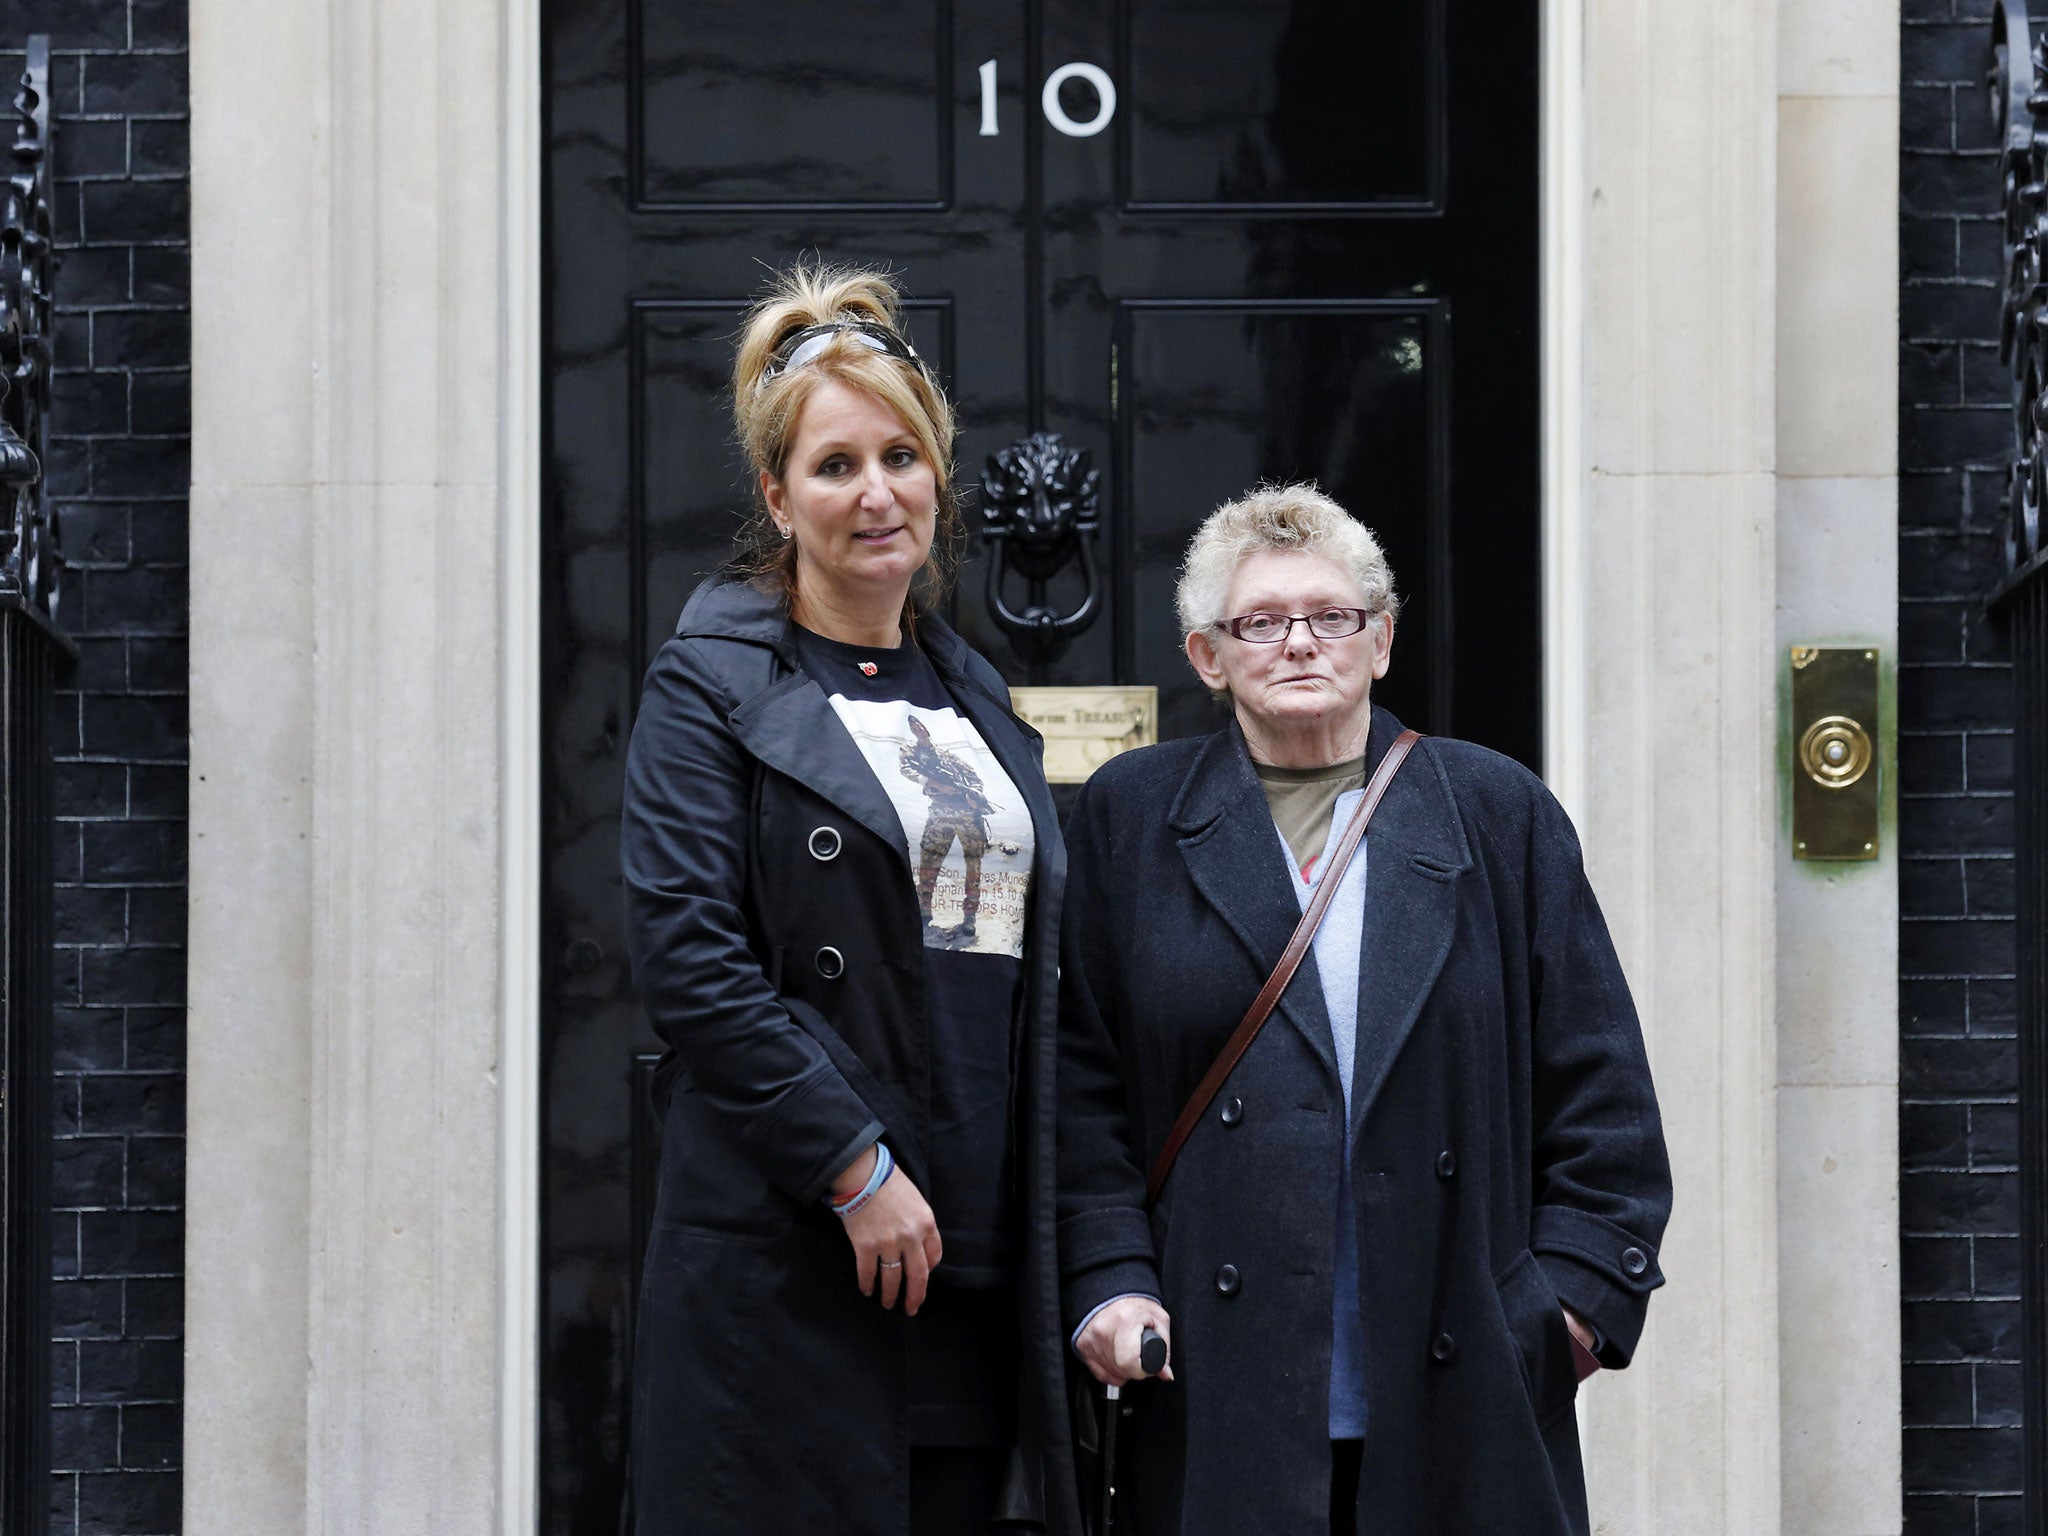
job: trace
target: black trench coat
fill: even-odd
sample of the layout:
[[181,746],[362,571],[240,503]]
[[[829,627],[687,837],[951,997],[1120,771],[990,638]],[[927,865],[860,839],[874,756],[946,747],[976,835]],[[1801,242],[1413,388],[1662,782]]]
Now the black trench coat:
[[[1454,739],[1424,739],[1398,773],[1369,832],[1351,1123],[1368,1419],[1358,1529],[1378,1536],[1538,1536],[1587,1530],[1569,1338],[1558,1304],[1567,1301],[1601,1334],[1603,1364],[1625,1366],[1642,1328],[1670,1198],[1668,1165],[1637,1019],[1567,818],[1537,778],[1506,758]],[[1320,1533],[1328,1529],[1332,1243],[1343,1112],[1330,1028],[1312,955],[1190,1139],[1155,1210],[1143,1210],[1144,1175],[1180,1109],[1275,963],[1300,915],[1272,818],[1235,726],[1217,735],[1126,754],[1096,773],[1070,818],[1061,1077],[1060,1248],[1067,1324],[1119,1291],[1161,1294],[1172,1315],[1176,1382],[1138,1385],[1125,1479],[1135,1536]],[[1375,709],[1368,756],[1375,765],[1401,727]]]
[[[928,1101],[922,927],[901,821],[818,685],[801,671],[782,603],[747,584],[711,581],[698,589],[648,673],[629,751],[621,850],[634,972],[650,1021],[669,1049],[655,1077],[665,1133],[657,1205],[642,1281],[635,1371],[635,1500],[641,1534],[897,1536],[906,1528],[906,1318],[857,1292],[850,1244],[821,1200],[832,1177],[879,1133],[924,1190]],[[922,618],[916,631],[942,682],[1029,802],[1036,840],[1018,1039],[1015,1137],[1025,1338],[1023,1435],[1052,1442],[1044,1459],[1049,1530],[1073,1532],[1079,1515],[1067,1445],[1052,1236],[1056,937],[1064,876],[1061,838],[1041,767],[1042,742],[1011,713],[1001,677],[940,621]]]

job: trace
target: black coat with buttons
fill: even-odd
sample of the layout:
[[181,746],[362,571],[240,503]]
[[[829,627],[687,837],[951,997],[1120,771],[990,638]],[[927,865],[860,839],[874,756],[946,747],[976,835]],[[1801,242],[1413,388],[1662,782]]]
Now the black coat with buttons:
[[[910,1177],[926,1190],[927,1071],[922,924],[902,823],[872,769],[799,659],[782,602],[748,584],[712,581],[698,590],[648,672],[629,752],[621,846],[630,948],[644,1008],[668,1050],[655,1077],[665,1143],[640,1299],[633,1426],[635,1502],[641,1534],[898,1536],[907,1528],[906,1318],[857,1292],[851,1245],[821,1200],[833,1176],[880,1134]],[[1036,843],[1016,1043],[1013,1123],[1023,1367],[1022,1437],[1042,1451],[1044,1511],[1052,1533],[1076,1531],[1079,1505],[1068,1450],[1052,1229],[1056,948],[1065,858],[1035,734],[1012,715],[1002,678],[940,621],[920,618],[916,634],[943,683],[1030,805]]]
[[[1562,1302],[1597,1329],[1604,1365],[1626,1366],[1642,1328],[1671,1197],[1668,1164],[1637,1017],[1566,816],[1539,780],[1509,759],[1457,740],[1424,738],[1393,780],[1369,831],[1351,1125],[1368,1419],[1357,1524],[1378,1536],[1585,1536],[1588,1520],[1573,1409],[1576,1382]],[[1175,1382],[1133,1386],[1124,1478],[1132,1536],[1306,1535],[1327,1531],[1333,1234],[1345,1108],[1313,954],[1190,1137],[1156,1208],[1144,1209],[1144,1177],[1181,1108],[1281,954],[1300,913],[1263,792],[1237,729],[1123,755],[1095,774],[1070,817],[1060,1081],[1059,1247],[1067,1325],[1121,1291],[1158,1293],[1172,1313]],[[1401,729],[1385,710],[1373,711],[1369,767]]]

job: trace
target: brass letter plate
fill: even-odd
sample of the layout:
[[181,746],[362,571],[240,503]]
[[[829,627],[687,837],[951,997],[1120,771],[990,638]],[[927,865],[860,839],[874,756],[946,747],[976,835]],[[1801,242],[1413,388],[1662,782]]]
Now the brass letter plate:
[[1792,836],[1796,860],[1872,860],[1877,857],[1879,814],[1878,652],[1873,647],[1791,647]]
[[1149,686],[1017,687],[1011,689],[1012,706],[1017,715],[1038,730],[1045,739],[1044,768],[1049,783],[1083,783],[1108,759],[1132,748],[1157,742],[1157,688]]

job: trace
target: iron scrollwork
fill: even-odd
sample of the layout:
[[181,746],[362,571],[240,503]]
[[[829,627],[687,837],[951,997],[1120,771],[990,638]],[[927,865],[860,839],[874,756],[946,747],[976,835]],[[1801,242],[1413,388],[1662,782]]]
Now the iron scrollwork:
[[31,608],[54,627],[59,607],[60,573],[55,524],[42,466],[47,463],[52,364],[54,251],[48,37],[38,35],[28,40],[25,66],[13,103],[14,131],[4,209],[0,209],[0,498],[0,592]]
[[[1093,621],[1101,602],[1093,545],[1097,530],[1100,472],[1090,467],[1089,451],[1070,448],[1058,433],[1036,432],[987,457],[983,478],[983,539],[992,547],[985,592],[989,612],[1019,655],[1035,671],[1052,661]],[[1063,613],[1048,601],[1048,584],[1078,557],[1084,593],[1075,608]],[[1028,599],[1021,613],[1011,607],[1003,592],[1010,570],[1025,577]]]
[[2020,1329],[2021,1530],[2048,1529],[2048,837],[2048,547],[2044,547],[2043,511],[2048,505],[2048,132],[2048,49],[2036,35],[2023,0],[2004,0],[1994,8],[1989,81],[2000,146],[2006,276],[2000,343],[2012,386],[2012,461],[2001,528],[2000,569],[1987,603],[2011,650],[2012,780],[2017,1081],[2019,1085],[2018,1198]]
[[2023,0],[2003,0],[1994,10],[1989,86],[2001,148],[2006,276],[2000,335],[2001,358],[2010,371],[2013,391],[2013,449],[2001,535],[2000,588],[2008,586],[2042,556],[2041,508],[2048,503],[2048,132],[2042,131],[2048,100],[2041,83],[2048,77],[2048,46],[2036,39]]
[[59,573],[46,492],[41,483],[50,385],[51,277],[49,38],[30,37],[14,106],[13,162],[0,215],[0,498],[0,812],[0,1081],[0,1530],[28,1530],[47,1522],[50,1481],[51,1151],[55,909],[54,706],[58,663],[73,648],[53,623]]

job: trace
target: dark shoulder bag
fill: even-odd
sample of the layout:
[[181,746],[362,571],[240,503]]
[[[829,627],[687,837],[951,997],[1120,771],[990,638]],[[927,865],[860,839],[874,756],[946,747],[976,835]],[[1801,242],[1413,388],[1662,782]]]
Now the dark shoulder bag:
[[1277,965],[1207,1072],[1185,1104],[1160,1151],[1147,1180],[1147,1205],[1156,1203],[1182,1147],[1231,1072],[1261,1030],[1304,958],[1349,864],[1390,782],[1421,735],[1406,729],[1394,740],[1371,780],[1327,867],[1319,877],[1315,892]]

